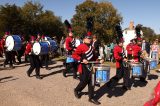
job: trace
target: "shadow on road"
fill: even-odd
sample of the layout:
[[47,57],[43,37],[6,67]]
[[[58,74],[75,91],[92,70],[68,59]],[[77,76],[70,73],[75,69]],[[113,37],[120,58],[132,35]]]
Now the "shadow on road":
[[[16,80],[20,78],[13,78],[13,76],[9,76],[9,77],[0,78],[0,83],[3,83]],[[3,81],[4,79],[5,81]],[[7,79],[8,80],[6,80],[6,79]]]
[[111,87],[108,87],[107,83],[102,86],[96,91],[95,92],[95,99],[99,100],[103,95],[107,93],[107,97],[111,98],[113,96],[118,97],[119,96],[123,96],[126,91],[126,90],[123,89],[122,86],[119,86],[123,84],[121,83],[116,83],[118,84],[114,83]]
[[40,75],[44,78],[55,74],[60,73],[64,70],[62,69],[60,70],[59,70],[52,72],[48,74],[42,74]]
[[148,80],[153,80],[151,79],[155,80],[158,79],[158,75],[157,75],[152,74],[148,75]]
[[65,66],[61,65],[55,65],[57,66],[49,67],[48,66],[49,70],[56,68],[60,68]]

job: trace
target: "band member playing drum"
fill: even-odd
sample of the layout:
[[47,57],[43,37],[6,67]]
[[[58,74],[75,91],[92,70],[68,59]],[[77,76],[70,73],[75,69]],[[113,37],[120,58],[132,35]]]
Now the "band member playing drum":
[[[144,59],[141,58],[141,51],[142,53],[141,45],[142,43],[140,38],[138,39],[134,39],[133,42],[133,58],[135,62],[142,62],[142,64],[144,64],[143,61],[140,61]],[[140,77],[140,81],[145,82],[143,83],[147,83],[146,79],[147,73],[147,71],[144,67],[142,70],[142,76]]]
[[113,83],[117,83],[122,77],[123,79],[123,89],[126,90],[130,90],[129,83],[129,73],[130,75],[128,68],[124,67],[124,64],[122,64],[127,62],[126,56],[125,58],[125,54],[123,48],[123,39],[119,39],[118,41],[117,39],[117,46],[115,46],[113,51],[115,60],[116,60],[116,75],[113,77],[111,79],[108,83],[108,86],[111,86],[112,84]]
[[[69,32],[69,36],[67,37],[65,41],[66,49],[67,56],[73,55],[72,54],[72,53],[75,49],[75,39],[73,37],[73,33],[71,32]],[[76,68],[77,70],[76,66],[77,68],[76,62],[72,62],[67,64],[68,66],[69,68],[70,66],[70,69],[73,73],[73,78],[76,79],[77,77],[77,72]],[[64,76],[66,76],[67,70],[64,70],[63,73]]]
[[30,74],[33,72],[34,68],[36,73],[36,78],[38,79],[42,79],[40,76],[40,68],[41,64],[39,58],[39,56],[38,55],[34,55],[32,51],[32,47],[34,42],[34,36],[31,37],[31,42],[28,43],[26,49],[26,50],[28,53],[26,54],[29,54],[30,62],[30,67],[27,72],[27,74],[30,78]]
[[[81,92],[86,86],[88,83],[88,89],[89,95],[88,93],[89,97],[89,102],[91,102],[98,105],[101,103],[99,102],[98,101],[94,99],[94,86],[92,86],[92,84],[91,75],[92,75],[90,70],[87,68],[89,68],[88,61],[95,60],[97,59],[94,58],[93,49],[91,45],[91,36],[85,35],[83,39],[83,44],[80,44],[72,55],[73,58],[80,62],[79,67],[78,65],[78,70],[80,74],[80,82],[74,90],[74,93],[76,98],[80,98],[81,96]],[[103,62],[103,60],[99,61],[102,62]]]
[[128,44],[126,48],[127,52],[127,56],[128,60],[131,60],[133,58],[132,54],[133,50],[132,49],[133,43],[132,39],[129,44]]
[[13,68],[13,64],[12,55],[12,51],[8,51],[6,45],[5,44],[5,40],[9,34],[9,32],[5,32],[5,34],[2,41],[3,49],[5,56],[5,60],[3,66],[6,67],[6,63],[7,65],[9,61],[9,67],[12,68]]
[[[49,57],[49,53],[41,55],[41,64],[45,63],[44,64],[47,71],[49,68],[48,67]],[[38,40],[44,42],[45,40],[45,36],[43,34],[41,38],[42,39]]]

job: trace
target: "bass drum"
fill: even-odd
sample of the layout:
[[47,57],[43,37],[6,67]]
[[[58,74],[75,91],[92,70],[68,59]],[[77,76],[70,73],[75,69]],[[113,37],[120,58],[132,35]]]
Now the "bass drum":
[[48,43],[50,48],[50,52],[54,52],[57,51],[58,47],[55,41],[53,40],[48,40],[47,43]]
[[5,41],[5,44],[7,48],[8,51],[16,51],[21,49],[22,44],[20,36],[16,35],[14,35],[10,36],[12,35],[8,36],[7,37]]
[[33,52],[35,55],[39,55],[48,54],[49,50],[48,43],[46,42],[37,42],[33,44]]
[[57,43],[49,37],[47,35],[44,40],[45,40],[45,43],[46,41],[49,45],[49,51],[52,52],[56,52],[58,48]]

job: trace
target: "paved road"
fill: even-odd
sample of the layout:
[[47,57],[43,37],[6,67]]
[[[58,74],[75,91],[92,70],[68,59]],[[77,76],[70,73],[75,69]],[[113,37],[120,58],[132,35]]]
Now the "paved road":
[[[82,99],[77,99],[74,97],[73,90],[78,83],[80,81],[74,79],[70,76],[66,78],[63,77],[61,72],[64,68],[62,64],[63,63],[59,61],[49,66],[51,70],[49,70],[41,69],[41,75],[43,75],[43,79],[41,80],[37,79],[33,76],[34,77],[27,77],[26,72],[26,71],[29,67],[30,66],[24,64],[20,65],[16,65],[14,69],[10,70],[11,69],[4,69],[0,65],[0,106],[90,106],[94,105],[88,102],[88,97],[86,93],[87,91],[87,86],[84,91],[83,89],[84,95],[80,98]],[[131,89],[131,90],[125,92],[121,87],[122,85],[122,79],[117,86],[112,89],[106,87],[106,85],[101,84],[101,87],[96,87],[95,89],[96,93],[95,94],[96,98],[98,98],[101,103],[101,106],[141,106],[145,103],[144,102],[148,100],[151,93],[153,89],[159,80],[158,73],[155,71],[151,71],[150,80],[148,80],[148,84],[146,85],[138,81],[139,80],[135,81]],[[115,68],[111,68],[111,75],[112,77],[115,73]],[[34,72],[31,74],[33,75],[36,73]],[[2,63],[3,62],[0,62],[1,65]]]

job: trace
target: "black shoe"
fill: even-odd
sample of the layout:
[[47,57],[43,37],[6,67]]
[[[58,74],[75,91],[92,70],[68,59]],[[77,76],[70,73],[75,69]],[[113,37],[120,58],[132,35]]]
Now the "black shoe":
[[14,68],[13,65],[9,65],[9,68],[13,69]]
[[95,83],[95,86],[100,87],[100,84],[99,83]]
[[18,65],[20,64],[16,62],[13,64]]
[[88,101],[97,105],[98,105],[102,104],[98,101],[94,99],[89,99]]
[[125,90],[131,90],[131,88],[126,86],[121,87]]
[[148,83],[149,82],[144,79],[140,79],[140,81],[144,83]]
[[73,75],[73,79],[77,79],[77,75]]
[[46,69],[46,70],[50,70],[47,66]]
[[6,66],[4,63],[3,65],[4,69]]
[[36,76],[37,79],[43,79],[39,76]]
[[65,71],[67,70],[63,70],[63,75],[65,78],[66,76],[67,78],[66,73]]
[[77,99],[81,98],[79,93],[77,93],[79,92],[74,89],[74,94]]
[[27,72],[27,76],[30,77],[31,77],[28,71]]

